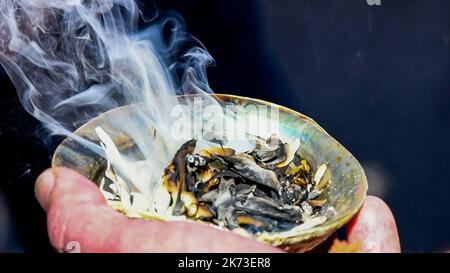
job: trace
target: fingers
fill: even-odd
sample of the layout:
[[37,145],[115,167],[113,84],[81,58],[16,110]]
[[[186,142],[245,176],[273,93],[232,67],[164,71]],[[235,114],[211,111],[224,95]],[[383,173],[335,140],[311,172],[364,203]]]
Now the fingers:
[[401,252],[399,237],[394,216],[386,203],[377,197],[372,196],[368,196],[359,212],[347,225],[347,239],[350,243],[360,241],[362,244],[362,250],[368,252]]
[[229,231],[225,231],[201,224],[182,222],[154,222],[150,225],[148,221],[142,220],[137,220],[134,224],[129,233],[125,234],[122,240],[122,251],[127,252],[210,252],[208,253],[222,252],[283,252],[281,250],[240,236]]
[[67,246],[76,242],[79,246],[81,252],[271,252],[280,250],[240,236],[231,232],[224,231],[200,224],[183,222],[163,222],[133,219],[128,219],[107,205],[101,193],[95,184],[72,170],[64,168],[54,168],[43,173],[38,179],[36,185],[36,196],[39,202],[48,214],[47,222],[50,241],[58,251],[65,251]]
[[[270,252],[279,250],[242,237],[233,233],[215,229],[205,225],[183,222],[160,222],[128,219],[108,206],[96,185],[72,170],[61,168],[45,171],[38,179],[36,186],[36,195],[39,202],[48,212],[48,223],[49,237],[52,244],[58,251],[64,251],[69,242],[77,242],[83,252]],[[381,199],[368,195],[360,211],[348,224],[348,242],[361,241],[363,251],[374,252],[400,252],[400,244],[395,221],[390,209]]]

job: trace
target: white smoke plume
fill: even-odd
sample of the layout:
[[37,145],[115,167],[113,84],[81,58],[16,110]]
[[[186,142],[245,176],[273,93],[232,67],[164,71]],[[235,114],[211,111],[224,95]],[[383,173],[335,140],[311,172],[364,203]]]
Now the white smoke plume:
[[[0,0],[0,62],[13,82],[24,108],[46,126],[53,134],[70,136],[99,154],[103,154],[103,149],[97,144],[73,135],[73,131],[88,121],[109,110],[121,106],[137,103],[145,104],[145,110],[131,121],[116,124],[117,129],[131,136],[146,159],[155,162],[156,176],[161,175],[161,170],[180,143],[171,143],[169,132],[171,123],[170,110],[178,103],[174,95],[187,93],[202,94],[210,93],[206,75],[206,66],[214,61],[199,41],[186,32],[183,19],[175,13],[165,13],[157,12],[149,19],[144,20],[136,2],[129,0]],[[140,127],[143,123],[155,128],[167,143],[163,143],[168,150],[165,156],[155,152],[149,142],[148,131]],[[211,103],[218,103],[209,96],[205,95]]]

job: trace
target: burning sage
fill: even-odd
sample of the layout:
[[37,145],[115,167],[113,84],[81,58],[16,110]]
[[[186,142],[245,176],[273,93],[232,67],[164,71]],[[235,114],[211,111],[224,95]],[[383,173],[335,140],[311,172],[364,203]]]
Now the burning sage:
[[11,79],[25,109],[42,123],[52,134],[67,136],[55,152],[51,165],[75,169],[98,185],[109,205],[131,218],[193,221],[232,232],[291,251],[306,251],[321,243],[337,229],[348,222],[361,206],[367,190],[367,182],[361,165],[348,151],[311,119],[290,109],[257,99],[214,93],[208,83],[206,68],[215,61],[200,41],[187,32],[184,20],[178,14],[156,10],[140,10],[139,5],[133,0],[71,1],[48,0],[5,0],[0,3],[0,62]]
[[104,147],[108,166],[100,184],[100,188],[110,205],[129,216],[153,219],[202,221],[232,230],[249,237],[266,232],[285,231],[295,228],[310,227],[323,223],[335,212],[322,193],[327,183],[322,182],[327,167],[326,162],[315,169],[298,152],[301,140],[295,139],[290,142],[284,142],[275,134],[265,139],[257,137],[247,140],[253,143],[254,149],[244,152],[237,152],[231,147],[218,146],[196,145],[199,141],[195,139],[190,140],[181,145],[172,160],[165,169],[155,191],[148,192],[139,188],[139,170],[152,162],[128,162],[122,157],[105,131],[98,127],[96,131]]

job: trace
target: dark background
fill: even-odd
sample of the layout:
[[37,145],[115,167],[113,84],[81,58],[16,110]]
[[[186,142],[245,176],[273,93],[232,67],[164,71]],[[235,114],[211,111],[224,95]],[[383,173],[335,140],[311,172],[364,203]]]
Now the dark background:
[[[370,192],[381,197],[390,205],[397,220],[403,250],[410,252],[450,250],[450,0],[394,1],[381,0],[381,6],[369,6],[365,0],[328,1],[270,0],[220,1],[162,0],[147,2],[146,6],[177,10],[185,19],[189,31],[203,42],[218,64],[208,72],[211,87],[218,93],[230,93],[260,98],[290,107],[312,117],[354,154],[364,166],[369,179]],[[40,124],[23,110],[8,77],[1,72],[0,113],[1,188],[7,205],[0,208],[9,207],[10,225],[5,251],[51,251],[46,234],[45,216],[35,200],[33,190],[35,177],[49,165],[51,155],[59,139],[49,139]],[[0,225],[5,223],[7,213],[4,212]]]

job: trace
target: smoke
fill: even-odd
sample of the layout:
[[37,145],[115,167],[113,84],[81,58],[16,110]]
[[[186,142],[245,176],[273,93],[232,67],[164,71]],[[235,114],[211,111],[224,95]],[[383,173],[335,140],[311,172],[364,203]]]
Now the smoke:
[[156,119],[160,119],[165,105],[155,103],[154,98],[189,92],[210,91],[205,72],[206,65],[213,62],[212,58],[197,40],[185,32],[182,18],[174,14],[166,15],[153,19],[150,26],[138,33],[139,10],[135,2],[123,0],[83,1],[19,1],[6,1],[0,3],[0,56],[2,64],[12,80],[26,110],[43,122],[56,134],[67,134],[93,117],[112,108],[138,102],[148,102],[151,115]]
[[[71,136],[99,154],[104,153],[99,145],[72,135],[73,131],[94,117],[116,107],[137,103],[145,103],[145,110],[130,123],[117,124],[117,128],[127,133],[138,143],[141,151],[147,159],[154,157],[152,149],[147,143],[148,137],[144,135],[138,121],[142,121],[156,129],[161,134],[171,131],[168,127],[171,123],[169,111],[177,104],[176,94],[206,94],[211,92],[207,81],[206,68],[213,60],[201,43],[185,31],[185,25],[182,18],[174,13],[156,14],[149,20],[142,20],[140,11],[135,1],[119,0],[31,0],[27,1],[15,0],[0,0],[0,62],[13,82],[24,108],[46,126],[53,134]],[[142,22],[148,26],[143,29],[137,28]],[[209,103],[215,103],[209,95]]]

